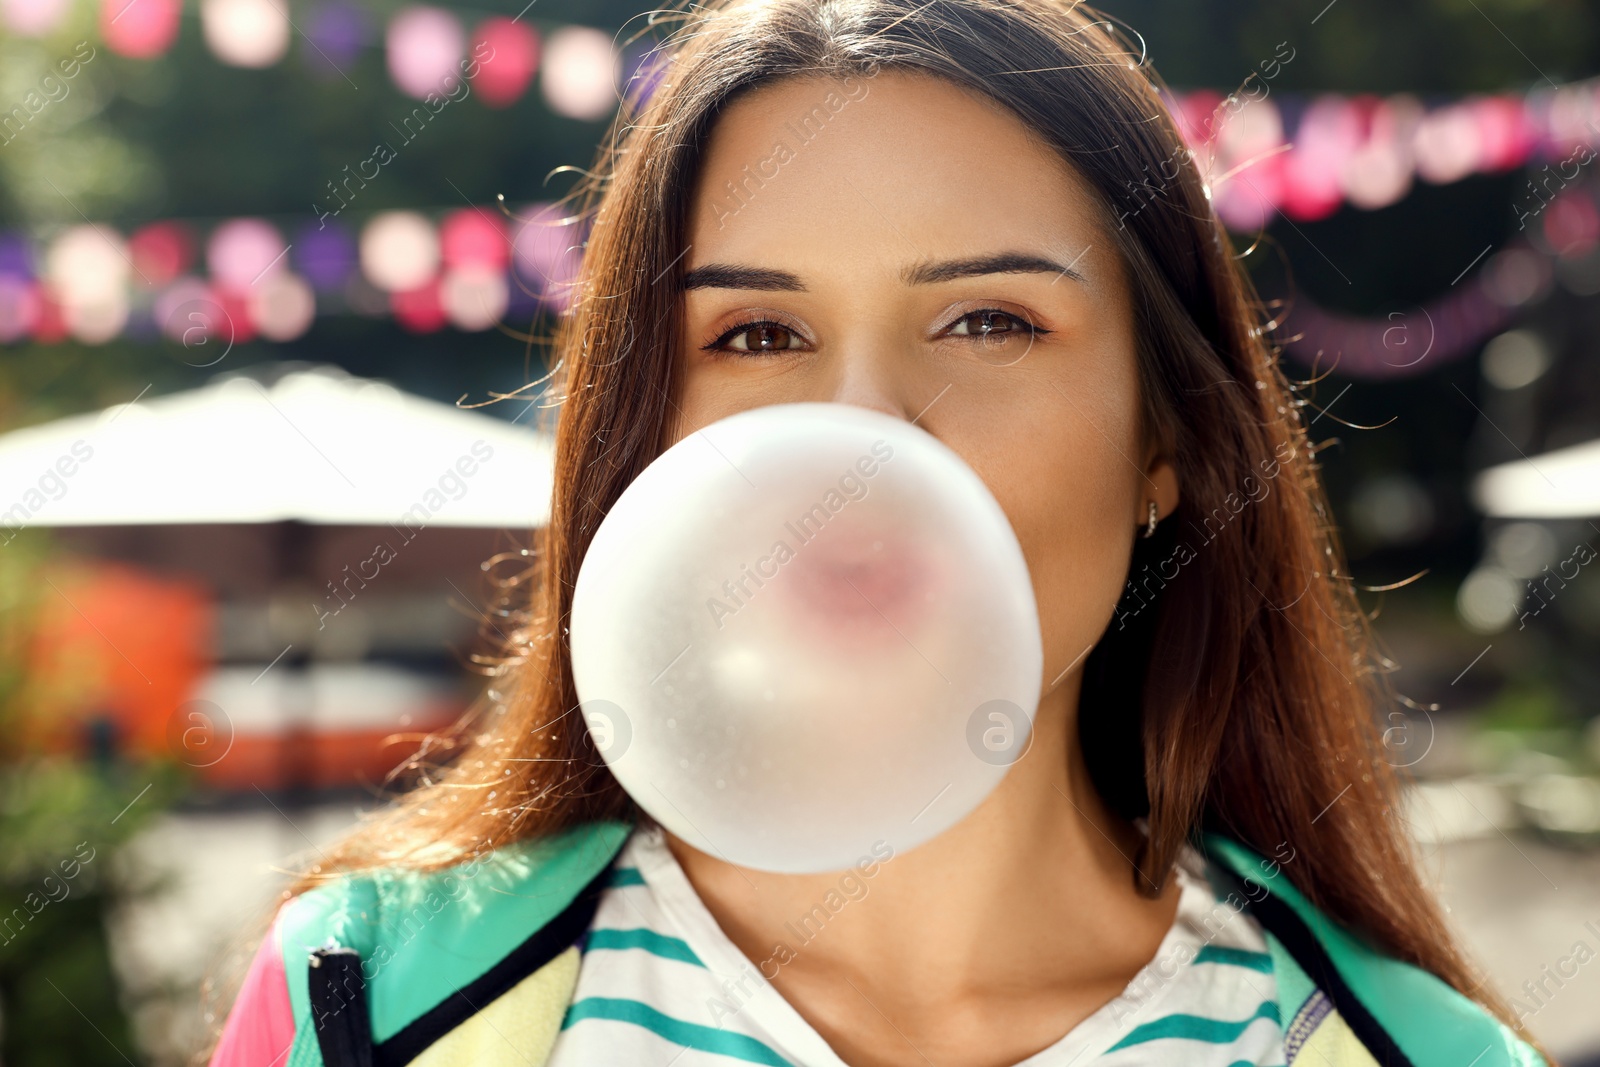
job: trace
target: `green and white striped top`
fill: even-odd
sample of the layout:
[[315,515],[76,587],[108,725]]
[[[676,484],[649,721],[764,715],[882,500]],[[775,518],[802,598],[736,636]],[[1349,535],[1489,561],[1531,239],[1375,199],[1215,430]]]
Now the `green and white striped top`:
[[[582,952],[576,989],[547,1067],[590,1067],[598,1063],[626,1063],[643,1067],[733,1067],[742,1063],[805,1067],[848,1067],[843,1060],[762,975],[762,971],[721,930],[652,824],[636,827],[620,855],[590,928],[578,944]],[[1023,1060],[1014,1067],[1177,1065],[1188,1067],[1280,1066],[1286,1063],[1275,977],[1263,933],[1253,917],[1219,900],[1205,876],[1204,859],[1188,848],[1178,867],[1181,895],[1175,920],[1155,955],[1122,992],[1051,1045]],[[809,925],[796,934],[816,936]]]

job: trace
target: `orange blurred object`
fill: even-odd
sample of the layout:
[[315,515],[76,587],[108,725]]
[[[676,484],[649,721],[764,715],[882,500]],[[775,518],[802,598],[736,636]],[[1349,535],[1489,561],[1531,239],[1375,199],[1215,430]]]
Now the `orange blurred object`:
[[157,575],[127,564],[83,558],[53,562],[41,573],[42,596],[29,647],[30,693],[20,727],[22,745],[35,751],[87,754],[94,748],[97,723],[110,723],[111,746],[126,759],[169,759],[192,768],[204,785],[222,792],[376,785],[417,751],[423,734],[449,726],[465,704],[450,687],[405,681],[405,675],[354,663],[338,685],[321,676],[315,687],[324,695],[299,718],[282,713],[283,687],[301,684],[294,668],[284,664],[267,676],[267,664],[223,667],[214,662],[215,600],[203,582]]
[[214,608],[211,592],[196,581],[155,576],[121,563],[77,559],[48,565],[41,576],[44,588],[30,651],[30,671],[39,681],[39,698],[25,714],[23,732],[42,747],[56,751],[78,749],[85,743],[88,722],[105,717],[114,723],[117,747],[129,755],[154,756],[165,753],[168,719],[188,697],[211,664]]

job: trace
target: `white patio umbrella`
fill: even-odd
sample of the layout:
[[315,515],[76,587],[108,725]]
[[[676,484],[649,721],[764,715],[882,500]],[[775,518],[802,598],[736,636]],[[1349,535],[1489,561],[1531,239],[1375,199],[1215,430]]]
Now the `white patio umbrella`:
[[412,515],[411,525],[530,529],[547,521],[552,478],[551,436],[503,419],[406,394],[386,383],[351,376],[334,367],[292,370],[266,385],[247,372],[224,375],[196,390],[139,401],[0,435],[0,524],[6,527],[199,523],[389,524]]
[[1484,514],[1495,518],[1564,519],[1600,516],[1600,439],[1548,452],[1539,456],[1499,465],[1484,471],[1473,482],[1473,500]]
[[[287,782],[310,781],[307,755],[288,741],[295,723],[346,724],[352,713],[340,693],[318,692],[310,654],[323,630],[312,610],[347,557],[343,550],[381,538],[399,549],[398,562],[385,566],[389,575],[429,568],[488,542],[496,528],[524,534],[547,522],[552,484],[552,437],[526,425],[406,394],[390,384],[351,376],[336,367],[280,364],[222,375],[191,391],[140,400],[0,435],[0,543],[25,526],[70,527],[100,548],[115,542],[122,557],[159,557],[221,589],[305,589],[304,609],[275,619],[287,628],[262,640],[288,643],[272,662],[284,684],[277,690]],[[528,403],[509,401],[532,422]],[[330,611],[341,605],[328,593]]]

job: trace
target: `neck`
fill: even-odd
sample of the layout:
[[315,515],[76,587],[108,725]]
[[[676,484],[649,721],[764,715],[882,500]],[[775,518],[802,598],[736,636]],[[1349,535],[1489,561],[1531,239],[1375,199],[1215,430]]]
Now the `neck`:
[[[961,1006],[1019,989],[1051,989],[1082,1007],[1080,1019],[1117,994],[1154,954],[1175,916],[1178,888],[1174,881],[1154,900],[1135,892],[1133,856],[1141,831],[1108,809],[1090,782],[1076,738],[1077,675],[1040,702],[1031,747],[978,809],[942,834],[877,866],[841,908],[841,872],[816,875],[777,874],[740,868],[695,849],[669,833],[666,842],[724,933],[752,960],[767,960],[779,944],[790,950],[772,983],[805,1015],[804,992],[848,979],[875,1003]],[[821,929],[799,925],[832,891],[834,907]]]

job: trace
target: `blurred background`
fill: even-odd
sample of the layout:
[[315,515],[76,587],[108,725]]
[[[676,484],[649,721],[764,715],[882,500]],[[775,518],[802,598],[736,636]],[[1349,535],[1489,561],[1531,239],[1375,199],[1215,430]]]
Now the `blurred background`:
[[[552,207],[586,166],[620,98],[652,89],[642,6],[614,0],[520,0],[502,7],[408,6],[393,0],[0,0],[0,1064],[182,1064],[205,1038],[202,981],[240,963],[291,866],[346,830],[428,731],[452,722],[481,682],[472,659],[485,610],[544,515],[549,457],[542,340],[565,305],[585,227]],[[1296,0],[1109,0],[1103,9],[1140,33],[1244,259],[1275,312],[1290,374],[1308,380],[1309,415],[1348,550],[1405,700],[1384,723],[1391,760],[1412,774],[1407,817],[1459,931],[1537,1034],[1569,1063],[1600,1065],[1600,783],[1600,318],[1600,8],[1580,0]]]

